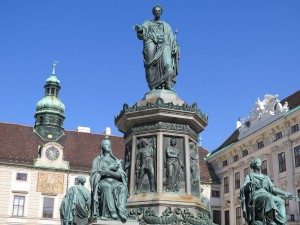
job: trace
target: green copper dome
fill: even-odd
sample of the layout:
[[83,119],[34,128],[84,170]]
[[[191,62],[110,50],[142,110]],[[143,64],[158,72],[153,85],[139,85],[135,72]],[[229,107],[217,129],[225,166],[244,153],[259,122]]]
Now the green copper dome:
[[63,123],[65,118],[64,112],[65,110],[65,105],[61,101],[59,97],[60,88],[60,83],[55,74],[56,61],[53,64],[53,69],[52,73],[45,83],[44,88],[45,89],[44,96],[36,105],[35,122],[34,131],[44,140],[56,140],[61,137],[64,133]]
[[49,95],[47,95],[37,103],[36,108],[36,112],[45,111],[49,111],[58,112],[62,114],[64,114],[65,108],[64,104],[62,103],[58,97]]
[[53,74],[46,80],[46,84],[49,83],[60,84],[60,82],[57,78],[55,74]]

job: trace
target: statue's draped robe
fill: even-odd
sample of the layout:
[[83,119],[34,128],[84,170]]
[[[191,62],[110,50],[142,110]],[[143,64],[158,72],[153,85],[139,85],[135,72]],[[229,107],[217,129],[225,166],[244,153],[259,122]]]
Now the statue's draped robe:
[[84,225],[88,224],[89,213],[90,211],[91,201],[90,192],[85,188],[81,185],[77,185],[70,188],[67,192],[61,203],[60,212],[61,224],[63,225],[67,225],[75,223],[78,225]]
[[127,177],[124,171],[120,167],[118,171],[116,171],[121,177],[121,181],[103,176],[100,175],[99,171],[104,170],[112,164],[117,164],[117,160],[112,154],[107,162],[102,154],[101,154],[94,159],[90,176],[91,193],[92,197],[91,214],[92,218],[97,218],[98,216],[107,218],[111,216],[112,213],[121,214],[126,214],[126,203],[128,196],[127,181]]
[[138,38],[144,42],[143,54],[144,58],[144,65],[146,73],[146,77],[150,90],[154,89],[161,88],[163,84],[166,89],[171,89],[176,82],[176,76],[178,73],[178,63],[180,51],[179,46],[173,34],[170,25],[163,21],[153,21],[147,20],[142,25],[143,32],[137,32]]
[[[267,215],[270,211],[274,210],[274,219],[277,224],[286,224],[286,214],[284,202],[281,198],[273,194],[273,190],[274,186],[272,182],[268,176],[261,174],[258,175],[254,173],[250,173],[252,174],[246,176],[244,184],[241,190],[241,194],[242,208],[244,217],[247,222],[252,221],[253,209],[255,209],[255,220],[261,221],[265,216],[268,221]],[[246,191],[245,185],[249,182],[251,182],[250,191]],[[252,207],[253,199],[255,207]]]
[[182,164],[179,158],[179,150],[175,147],[169,146],[166,151],[166,160],[165,164],[167,177],[166,182],[166,189],[169,191],[178,191],[180,182],[182,179],[183,173]]

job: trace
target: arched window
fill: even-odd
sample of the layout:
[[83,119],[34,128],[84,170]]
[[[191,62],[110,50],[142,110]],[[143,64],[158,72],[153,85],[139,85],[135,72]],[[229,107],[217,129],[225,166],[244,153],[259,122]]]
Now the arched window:
[[54,122],[54,117],[50,116],[49,119],[49,123],[53,124]]

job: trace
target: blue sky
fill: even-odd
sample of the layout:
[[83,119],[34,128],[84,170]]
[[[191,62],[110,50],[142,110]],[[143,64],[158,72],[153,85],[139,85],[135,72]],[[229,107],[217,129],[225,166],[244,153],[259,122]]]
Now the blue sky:
[[162,19],[170,24],[173,30],[178,29],[177,39],[181,47],[181,56],[177,81],[175,88],[179,97],[189,104],[196,102],[201,110],[209,116],[209,124],[202,134],[202,146],[213,151],[235,130],[237,118],[247,116],[258,96],[262,99],[265,94],[279,94],[280,100],[299,90],[300,60],[300,0],[222,0],[168,1],[136,0],[128,1],[116,0],[62,1],[54,0],[32,1],[2,0],[0,4],[0,23],[1,27],[0,44],[0,75],[2,80],[0,91],[1,100],[0,121],[34,126],[35,105],[43,96],[43,85],[52,72],[52,61],[58,60],[56,73],[61,82],[61,100],[66,106],[65,130],[76,130],[77,126],[89,126],[94,133],[102,133],[107,126],[111,127],[114,135],[121,135],[114,124],[114,116],[120,112],[124,103],[131,105],[140,100],[148,90],[142,60],[142,42],[137,39],[132,26],[153,18],[151,8],[158,3],[164,8]]

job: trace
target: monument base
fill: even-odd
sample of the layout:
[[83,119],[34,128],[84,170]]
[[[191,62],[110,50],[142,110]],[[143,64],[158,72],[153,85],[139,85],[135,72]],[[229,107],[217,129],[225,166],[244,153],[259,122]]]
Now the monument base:
[[103,220],[99,219],[96,221],[89,224],[92,225],[126,225],[124,224],[129,225],[139,225],[139,222],[136,220],[128,220],[125,222],[123,222],[119,220]]

